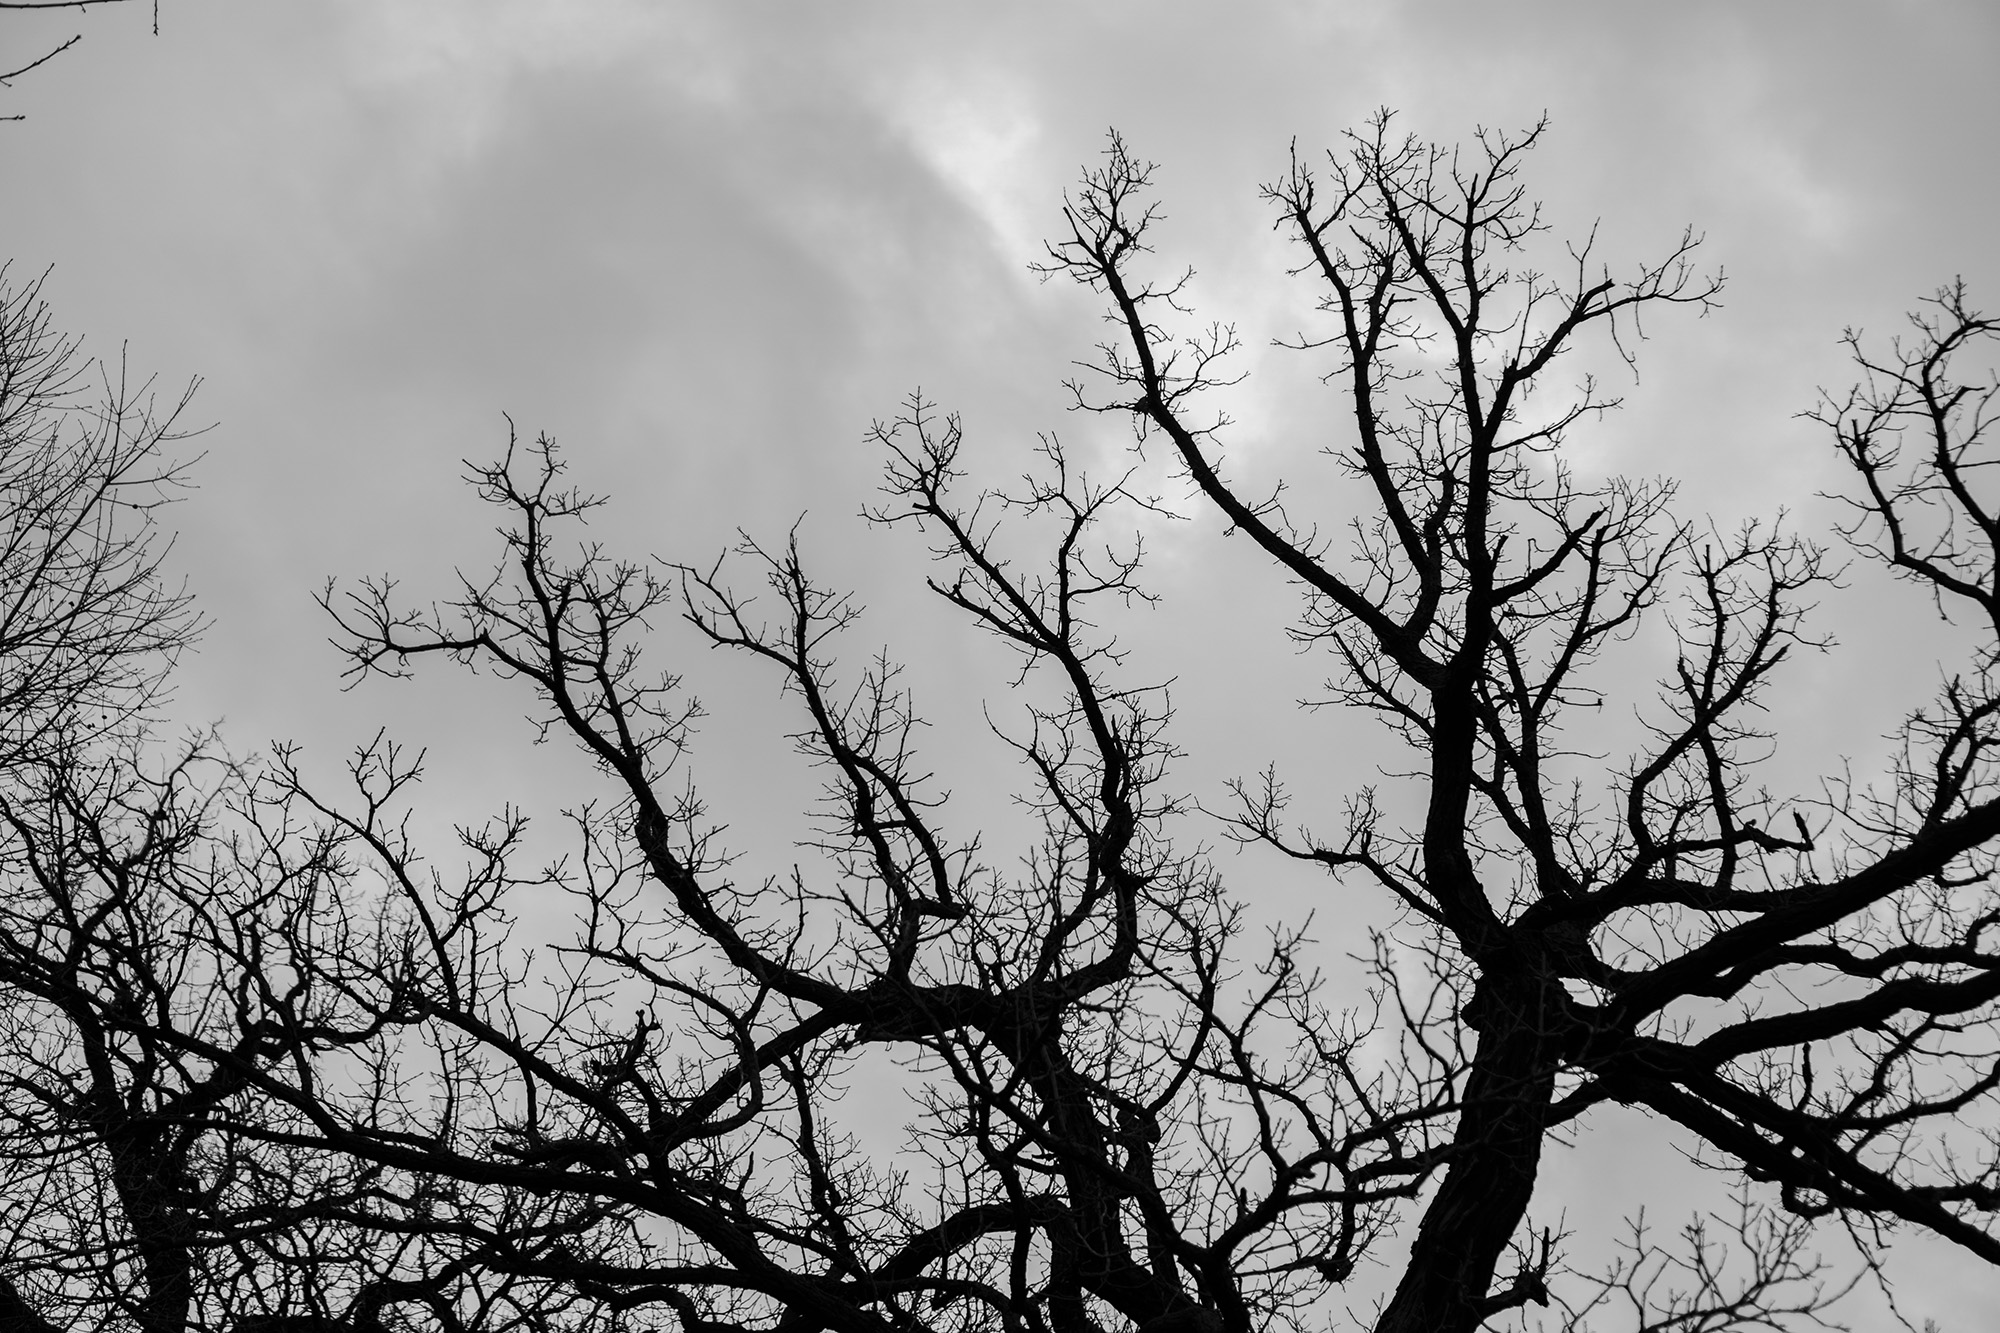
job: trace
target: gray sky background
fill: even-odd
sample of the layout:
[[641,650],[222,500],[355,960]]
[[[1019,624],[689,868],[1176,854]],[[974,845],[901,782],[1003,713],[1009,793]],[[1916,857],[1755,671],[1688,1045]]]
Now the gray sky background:
[[[1006,679],[988,644],[925,603],[912,541],[856,523],[879,467],[861,434],[915,386],[964,415],[986,480],[1013,477],[1040,429],[1115,460],[1123,431],[1065,414],[1064,368],[1099,336],[1091,300],[1026,272],[1069,184],[1114,124],[1160,168],[1162,262],[1195,265],[1198,312],[1239,324],[1250,380],[1228,401],[1242,476],[1292,475],[1339,522],[1338,492],[1313,489],[1312,452],[1339,430],[1340,404],[1299,357],[1265,350],[1310,309],[1254,190],[1281,169],[1289,139],[1315,151],[1386,103],[1410,130],[1444,139],[1553,119],[1528,176],[1561,236],[1591,227],[1613,268],[1659,254],[1691,223],[1730,280],[1719,312],[1655,320],[1625,410],[1579,438],[1578,466],[1680,477],[1685,512],[1827,519],[1813,493],[1838,484],[1824,439],[1794,415],[1849,376],[1835,338],[1846,324],[1890,334],[1907,308],[1957,273],[2000,302],[1994,79],[2000,8],[1978,2],[1702,4],[906,4],[204,3],[164,0],[156,38],[140,5],[84,15],[0,16],[0,62],[82,30],[83,44],[0,97],[27,121],[0,127],[0,251],[22,276],[47,267],[60,322],[169,385],[203,375],[195,416],[213,422],[175,556],[215,623],[179,689],[184,719],[222,721],[237,748],[294,737],[325,762],[385,724],[432,749],[436,811],[474,819],[512,799],[544,810],[588,792],[590,775],[559,747],[531,748],[515,697],[446,673],[342,695],[312,591],[327,578],[393,571],[426,594],[488,561],[490,523],[456,478],[505,444],[503,413],[565,444],[578,485],[613,496],[597,535],[626,553],[705,562],[739,526],[776,539],[796,517],[816,566],[871,607],[853,657],[885,641],[907,660],[964,827],[986,816],[1013,775],[981,737],[980,702]],[[1327,801],[1366,778],[1380,753],[1355,719],[1294,712],[1327,668],[1293,655],[1281,636],[1293,599],[1252,553],[1206,516],[1152,533],[1162,610],[1127,628],[1139,675],[1177,678],[1184,785],[1213,802],[1224,778],[1279,759],[1307,797]],[[1772,785],[1801,787],[1842,753],[1872,763],[1900,712],[1928,695],[1945,642],[1924,606],[1859,568],[1820,620],[1845,646],[1795,669],[1772,717],[1788,743]],[[746,843],[812,784],[790,761],[768,682],[663,638],[711,708],[695,770]],[[1612,1124],[1551,1164],[1549,1191],[1589,1228],[1648,1198],[1666,1222],[1687,1182],[1656,1128]],[[1912,1247],[1905,1312],[1967,1330],[2000,1306],[2000,1280],[1953,1255]],[[1229,873],[1265,909],[1359,914],[1320,885],[1239,861]],[[783,866],[783,838],[750,858]]]

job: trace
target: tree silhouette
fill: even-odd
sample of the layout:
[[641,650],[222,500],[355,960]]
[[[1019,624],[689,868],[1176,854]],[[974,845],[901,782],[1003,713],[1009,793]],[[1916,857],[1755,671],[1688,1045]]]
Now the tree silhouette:
[[[915,532],[933,557],[928,586],[1010,654],[1019,676],[991,725],[1020,757],[1033,837],[1016,848],[949,801],[917,749],[918,707],[891,657],[842,666],[854,603],[813,579],[796,541],[744,545],[714,565],[622,562],[583,534],[598,500],[570,486],[553,445],[515,443],[472,481],[503,517],[500,559],[440,603],[411,602],[386,578],[323,594],[357,679],[442,659],[520,682],[541,732],[580,745],[603,780],[565,813],[570,855],[539,858],[521,811],[459,833],[464,875],[450,879],[410,830],[422,762],[380,737],[356,753],[347,792],[316,789],[282,750],[266,768],[188,763],[131,797],[148,760],[100,746],[37,768],[52,815],[11,819],[12,899],[62,927],[9,925],[1,986],[50,1001],[121,1059],[149,1130],[190,1147],[157,1173],[200,1291],[164,1298],[131,1204],[109,1226],[97,1305],[57,1279],[0,1293],[40,1313],[117,1308],[138,1327],[1144,1330],[1577,1328],[1700,1331],[1816,1324],[1846,1289],[1816,1249],[1829,1223],[1875,1251],[1877,1229],[1907,1223],[1999,1260],[1990,1136],[2000,955],[1990,952],[1994,647],[1987,646],[1908,722],[1893,771],[1784,799],[1752,786],[1761,698],[1811,636],[1802,617],[1832,568],[1815,544],[1764,522],[1721,533],[1673,517],[1667,483],[1580,480],[1569,451],[1615,399],[1556,379],[1573,349],[1627,358],[1645,312],[1713,301],[1689,234],[1663,259],[1616,278],[1579,242],[1551,274],[1520,168],[1540,129],[1455,150],[1395,136],[1385,115],[1316,168],[1297,158],[1266,194],[1319,296],[1298,349],[1325,362],[1353,423],[1333,461],[1354,503],[1351,544],[1230,483],[1224,449],[1229,327],[1183,332],[1189,282],[1151,274],[1150,169],[1117,140],[1071,198],[1042,270],[1102,294],[1113,332],[1074,389],[1080,408],[1127,416],[1302,596],[1294,638],[1332,662],[1334,699],[1379,715],[1411,755],[1413,802],[1357,791],[1324,837],[1297,823],[1277,773],[1238,783],[1221,827],[1267,854],[1315,863],[1376,904],[1367,1001],[1336,1009],[1298,927],[1257,944],[1214,864],[1180,847],[1215,826],[1174,783],[1169,694],[1117,645],[1114,623],[1147,612],[1137,518],[1160,505],[1132,477],[1092,478],[1052,437],[1014,490],[969,487],[961,423],[918,397],[873,433],[887,463],[874,523]],[[1816,411],[1855,476],[1848,541],[2000,633],[1984,449],[1994,387],[1953,371],[1995,333],[1952,287],[1883,355],[1852,337],[1863,383]],[[799,753],[824,779],[811,841],[791,875],[744,883],[687,767],[698,706],[648,655],[672,624],[784,685]],[[1613,1104],[1671,1121],[1741,1183],[1735,1207],[1661,1245],[1639,1217],[1608,1271],[1575,1271],[1551,1222],[1531,1213],[1544,1144]],[[912,1106],[901,1150],[878,1152],[842,1097],[859,1080],[894,1079]],[[569,894],[577,931],[552,949],[515,941],[510,902]],[[1607,764],[1586,751],[1610,700],[1644,717],[1639,751]],[[1631,689],[1642,623],[1665,632],[1657,687]],[[1379,1310],[1353,1309],[1369,1263],[1398,1266]],[[48,1176],[16,1146],[10,1199]],[[43,982],[64,957],[104,961]]]

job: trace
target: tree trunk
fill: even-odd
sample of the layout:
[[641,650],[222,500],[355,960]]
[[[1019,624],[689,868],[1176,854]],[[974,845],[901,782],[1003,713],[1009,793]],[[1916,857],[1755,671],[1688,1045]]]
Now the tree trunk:
[[190,1221],[176,1199],[175,1186],[184,1183],[177,1160],[149,1136],[129,1133],[107,1136],[107,1145],[112,1155],[111,1174],[142,1265],[147,1291],[135,1310],[136,1323],[143,1333],[183,1333],[194,1289]]
[[1473,1020],[1483,1030],[1469,1075],[1450,1166],[1420,1224],[1403,1278],[1376,1326],[1376,1333],[1473,1333],[1483,1321],[1496,1269],[1527,1209],[1538,1172],[1546,1110],[1553,1092],[1555,1063],[1547,1034],[1532,1009],[1539,1007],[1539,984],[1525,981],[1512,987],[1506,1001],[1484,995],[1474,1001],[1489,1011]]

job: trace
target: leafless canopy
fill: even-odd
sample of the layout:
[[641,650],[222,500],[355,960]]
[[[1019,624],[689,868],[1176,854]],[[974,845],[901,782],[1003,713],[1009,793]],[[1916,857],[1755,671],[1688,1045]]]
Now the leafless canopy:
[[[1818,546],[1768,522],[1721,532],[1673,517],[1667,483],[1584,480],[1570,460],[1612,400],[1574,363],[1632,358],[1644,317],[1714,301],[1690,233],[1657,262],[1616,271],[1585,241],[1554,250],[1519,173],[1541,129],[1454,150],[1396,136],[1386,115],[1317,165],[1297,155],[1266,194],[1314,302],[1295,347],[1321,367],[1347,414],[1330,461],[1345,508],[1309,521],[1282,490],[1259,498],[1229,480],[1230,328],[1193,320],[1190,282],[1154,272],[1150,169],[1117,139],[1071,197],[1041,270],[1101,294],[1111,333],[1073,387],[1080,409],[1130,417],[1144,444],[1133,475],[1093,477],[1051,437],[1013,490],[971,486],[960,423],[919,397],[873,433],[887,465],[874,521],[928,548],[930,588],[1010,655],[1017,688],[987,712],[1020,761],[1030,840],[953,803],[918,753],[918,707],[893,658],[843,659],[855,604],[814,579],[793,539],[692,566],[621,561],[586,539],[594,507],[545,438],[472,473],[503,525],[499,560],[438,603],[412,602],[388,579],[324,592],[355,679],[453,664],[518,681],[542,734],[581,746],[601,776],[564,814],[571,853],[548,864],[519,811],[460,834],[462,875],[420,852],[410,813],[421,762],[382,737],[357,752],[346,792],[317,790],[283,751],[261,769],[100,738],[33,756],[10,801],[1,985],[21,998],[7,1085],[10,1327],[601,1329],[1250,1332],[1270,1328],[1712,1330],[1817,1326],[1846,1287],[1820,1247],[1918,1226],[2000,1263],[1993,1145],[2000,955],[1991,951],[1999,521],[1983,480],[1995,387],[1966,373],[1996,330],[1950,287],[1885,354],[1853,337],[1863,382],[1817,411],[1853,478],[1849,540],[1994,636],[1909,720],[1892,769],[1783,798],[1753,785],[1761,702],[1812,637],[1803,616],[1831,573]],[[1164,457],[1300,597],[1294,637],[1328,659],[1336,702],[1376,713],[1408,749],[1411,779],[1301,824],[1279,775],[1204,784],[1169,741],[1169,695],[1111,632],[1150,603],[1135,529],[1159,503],[1134,479]],[[686,772],[699,709],[654,655],[674,628],[783,686],[799,755],[825,783],[794,872],[749,880]],[[1735,1203],[1662,1244],[1637,1216],[1607,1268],[1584,1272],[1535,1194],[1544,1145],[1608,1105],[1644,1108],[1741,1182]],[[1187,791],[1234,791],[1219,826],[1256,850],[1324,867],[1372,980],[1359,1007],[1335,1007],[1298,931],[1259,940],[1197,844],[1218,826]],[[522,895],[569,895],[576,930],[551,948],[511,937]],[[907,1094],[901,1134],[856,1121],[843,1094],[862,1080]],[[1632,753],[1608,764],[1585,752],[1606,706],[1645,719]],[[1655,642],[1657,684],[1632,691],[1632,661]]]

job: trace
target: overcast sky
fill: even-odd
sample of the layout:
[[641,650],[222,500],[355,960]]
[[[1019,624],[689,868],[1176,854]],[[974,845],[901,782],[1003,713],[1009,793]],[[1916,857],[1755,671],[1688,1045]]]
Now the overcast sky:
[[[1626,407],[1584,445],[1601,468],[1680,477],[1690,511],[1825,519],[1812,494],[1836,483],[1825,441],[1794,416],[1847,376],[1836,337],[1846,324],[1892,332],[1902,311],[1957,273],[2000,303],[1994,77],[2000,10],[1985,0],[1782,4],[850,4],[202,3],[162,0],[157,37],[143,7],[0,19],[0,65],[81,30],[83,43],[0,98],[0,197],[0,255],[39,273],[64,326],[171,385],[202,375],[200,490],[177,511],[177,560],[215,623],[178,696],[187,720],[220,720],[239,749],[291,737],[330,757],[387,723],[434,750],[437,800],[464,818],[511,799],[560,804],[581,766],[529,744],[515,700],[445,676],[343,695],[311,592],[326,579],[392,571],[426,594],[490,558],[489,521],[456,478],[505,444],[504,414],[563,443],[580,485],[613,497],[599,534],[625,553],[704,561],[740,526],[773,538],[803,513],[807,552],[873,609],[855,651],[890,642],[948,736],[978,731],[980,692],[1005,673],[978,639],[924,607],[912,544],[854,522],[877,474],[862,432],[915,387],[965,415],[978,467],[1004,481],[1043,429],[1106,455],[1125,443],[1109,423],[1066,416],[1060,378],[1099,334],[1090,300],[1027,272],[1068,185],[1114,125],[1161,167],[1162,255],[1197,267],[1197,309],[1240,326],[1250,378],[1229,403],[1246,469],[1311,459],[1339,402],[1311,389],[1311,368],[1263,350],[1304,316],[1255,186],[1279,172],[1291,139],[1312,150],[1387,103],[1418,133],[1446,139],[1552,119],[1528,178],[1563,235],[1591,228],[1614,265],[1655,256],[1691,223],[1729,284],[1714,315],[1656,320]],[[1327,670],[1285,646],[1290,593],[1207,516],[1156,536],[1160,613],[1130,631],[1159,676],[1179,678],[1183,785],[1213,800],[1224,777],[1289,756],[1329,795],[1368,776],[1356,723],[1323,716],[1299,728],[1292,702]],[[1801,668],[1774,711],[1802,774],[1842,753],[1873,758],[1883,731],[1936,680],[1927,616],[1860,571],[1824,611],[1844,653]],[[768,684],[690,659],[712,712],[697,770],[725,800],[794,790]],[[1908,1313],[1968,1318],[1995,1278],[1946,1257],[1914,1263]],[[1643,1187],[1645,1165],[1588,1146],[1550,1179],[1579,1198]],[[938,760],[948,782],[977,795],[999,779],[958,754]],[[1231,871],[1255,895],[1265,871]]]

